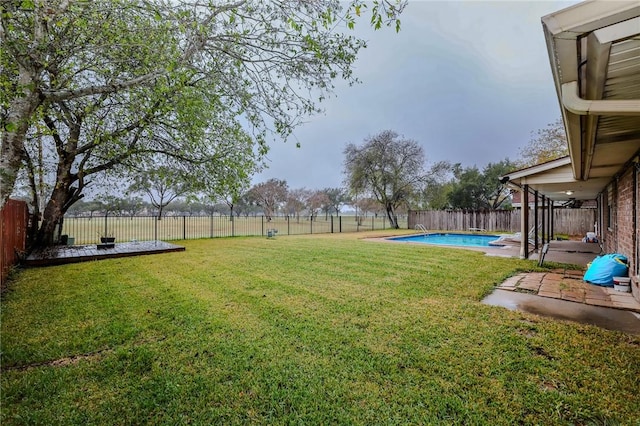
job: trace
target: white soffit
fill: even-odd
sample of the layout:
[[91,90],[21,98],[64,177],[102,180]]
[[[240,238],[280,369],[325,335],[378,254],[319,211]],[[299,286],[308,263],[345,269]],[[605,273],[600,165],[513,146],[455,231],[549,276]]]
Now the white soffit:
[[575,39],[587,33],[595,31],[640,16],[640,1],[635,0],[629,1],[598,1],[594,0],[583,2],[548,15],[542,18],[543,23],[551,34],[555,37],[568,40]]
[[594,33],[600,43],[609,43],[618,41],[632,37],[637,34],[640,29],[640,17],[636,17],[625,21],[596,30]]
[[565,156],[558,159],[553,160],[509,173],[503,176],[511,181],[519,183],[520,179],[539,174],[552,171],[559,167],[571,165],[571,160],[569,156]]
[[[640,152],[640,0],[626,1],[587,1],[546,16],[542,20],[553,76],[567,133],[570,157],[575,179],[579,181],[610,179],[622,170],[629,161]],[[609,182],[603,182],[602,189]]]

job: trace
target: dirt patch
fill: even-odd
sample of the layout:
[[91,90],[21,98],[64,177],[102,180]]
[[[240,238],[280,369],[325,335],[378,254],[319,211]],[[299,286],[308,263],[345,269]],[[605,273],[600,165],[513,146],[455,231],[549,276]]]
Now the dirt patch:
[[78,364],[80,361],[87,360],[98,360],[106,354],[114,351],[111,349],[105,349],[103,350],[84,354],[74,355],[54,360],[47,361],[22,365],[6,366],[2,366],[1,371],[23,371],[44,366],[47,367],[61,367]]

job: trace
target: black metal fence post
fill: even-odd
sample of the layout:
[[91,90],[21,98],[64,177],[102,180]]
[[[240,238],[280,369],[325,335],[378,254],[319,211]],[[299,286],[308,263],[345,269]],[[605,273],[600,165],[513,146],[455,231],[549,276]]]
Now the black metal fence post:
[[287,235],[290,235],[290,216],[287,216]]

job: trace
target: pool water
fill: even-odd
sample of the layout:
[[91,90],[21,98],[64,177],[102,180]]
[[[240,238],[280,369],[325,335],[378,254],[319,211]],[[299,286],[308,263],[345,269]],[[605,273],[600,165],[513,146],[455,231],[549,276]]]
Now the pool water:
[[436,233],[432,234],[425,234],[388,238],[394,241],[441,245],[479,247],[490,247],[497,245],[488,243],[495,241],[500,237],[496,235],[458,234],[452,233]]

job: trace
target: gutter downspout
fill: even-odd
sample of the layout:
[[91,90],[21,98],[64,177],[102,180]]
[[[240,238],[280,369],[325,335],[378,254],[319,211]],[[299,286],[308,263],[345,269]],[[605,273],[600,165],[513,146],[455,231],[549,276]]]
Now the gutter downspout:
[[576,80],[562,84],[561,90],[561,97],[563,106],[569,111],[575,114],[588,116],[592,115],[619,116],[640,116],[640,100],[587,100],[580,97],[578,83]]
[[633,181],[632,204],[633,208],[632,219],[632,227],[633,231],[632,236],[632,243],[634,248],[635,256],[634,263],[635,275],[640,274],[640,269],[639,265],[640,259],[638,239],[640,232],[638,229],[638,183],[638,176],[640,165],[640,163],[634,163]]

